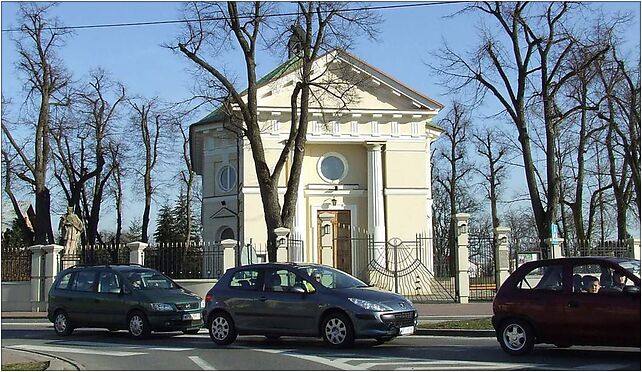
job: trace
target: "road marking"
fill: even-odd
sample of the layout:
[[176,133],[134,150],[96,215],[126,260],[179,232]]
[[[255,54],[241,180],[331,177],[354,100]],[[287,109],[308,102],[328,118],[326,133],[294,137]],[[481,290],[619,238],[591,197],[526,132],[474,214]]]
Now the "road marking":
[[61,347],[38,345],[13,345],[9,348],[20,350],[33,351],[68,353],[101,355],[110,356],[127,356],[144,355],[148,353],[140,352],[132,352],[110,351],[84,349],[65,347]]
[[206,370],[216,370],[214,367],[201,358],[197,356],[189,356],[188,358],[191,360],[201,368],[201,369]]
[[103,342],[81,341],[62,341],[55,343],[58,344],[75,346],[96,347],[110,347],[128,349],[138,349],[142,348],[147,350],[162,351],[181,352],[194,350],[194,348],[165,347],[156,347],[149,345],[133,344],[123,343],[125,344],[117,343]]

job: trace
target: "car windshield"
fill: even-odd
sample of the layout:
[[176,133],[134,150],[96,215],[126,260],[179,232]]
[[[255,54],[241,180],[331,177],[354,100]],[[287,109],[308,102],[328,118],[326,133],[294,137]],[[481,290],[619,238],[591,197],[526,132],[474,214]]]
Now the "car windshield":
[[134,289],[173,289],[178,288],[171,280],[162,274],[155,271],[148,270],[146,271],[134,271],[123,274]]
[[633,274],[638,278],[640,278],[640,260],[626,260],[628,261],[623,261],[619,262],[620,266]]
[[368,285],[356,278],[344,272],[329,267],[323,266],[312,265],[304,268],[307,274],[326,288],[335,289],[351,288],[368,287]]

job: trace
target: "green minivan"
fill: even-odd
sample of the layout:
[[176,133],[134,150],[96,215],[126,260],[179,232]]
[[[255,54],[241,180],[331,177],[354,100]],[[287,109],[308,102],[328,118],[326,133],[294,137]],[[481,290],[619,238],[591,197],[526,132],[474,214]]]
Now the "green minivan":
[[112,331],[127,329],[133,338],[145,338],[152,331],[181,331],[187,334],[196,334],[203,325],[201,313],[205,302],[198,296],[186,290],[169,278],[156,270],[136,265],[114,265],[86,266],[76,265],[59,273],[49,292],[48,319],[53,322],[55,331],[59,336],[66,336],[72,333],[74,329],[83,327],[106,328]]

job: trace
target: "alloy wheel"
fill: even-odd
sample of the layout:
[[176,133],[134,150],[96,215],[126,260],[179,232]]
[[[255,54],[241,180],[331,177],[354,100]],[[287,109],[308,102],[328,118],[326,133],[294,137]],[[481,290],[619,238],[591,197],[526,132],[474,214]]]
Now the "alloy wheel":
[[526,343],[526,333],[524,329],[518,324],[511,324],[506,326],[503,333],[504,343],[509,349],[516,351],[523,349]]
[[223,316],[219,316],[214,318],[211,324],[211,333],[215,339],[220,340],[224,340],[228,335],[230,331],[230,326],[227,320]]
[[341,319],[335,318],[331,318],[326,322],[325,329],[325,333],[327,340],[331,343],[335,345],[339,345],[345,341],[347,334],[347,329],[345,323]]
[[130,320],[129,329],[130,327],[130,332],[133,336],[137,337],[142,335],[144,331],[144,321],[140,315],[133,315]]
[[66,315],[62,313],[59,313],[56,317],[54,322],[55,330],[59,333],[63,333],[67,330],[68,324]]

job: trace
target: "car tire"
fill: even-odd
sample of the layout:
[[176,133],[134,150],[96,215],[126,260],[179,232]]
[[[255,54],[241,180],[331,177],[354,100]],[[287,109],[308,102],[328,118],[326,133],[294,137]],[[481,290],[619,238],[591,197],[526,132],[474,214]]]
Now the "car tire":
[[237,332],[233,321],[227,313],[219,312],[212,315],[208,325],[209,334],[212,341],[218,345],[224,346],[233,343],[237,337]]
[[354,331],[351,323],[349,319],[346,315],[336,312],[338,313],[333,313],[323,319],[321,330],[322,336],[324,340],[329,346],[337,348],[345,348],[351,346],[354,341]]
[[534,336],[532,328],[527,322],[517,319],[508,319],[502,323],[499,330],[498,339],[503,350],[510,355],[516,356],[525,355],[532,351],[534,344]]
[[66,312],[58,309],[54,316],[54,330],[58,336],[68,336],[72,333],[74,329],[72,324]]
[[193,329],[189,330],[187,330],[181,331],[185,334],[190,335],[195,335],[199,333],[200,329]]
[[130,336],[136,339],[142,339],[148,337],[151,332],[150,326],[148,321],[146,317],[142,312],[137,311],[130,314],[128,318],[128,329]]

